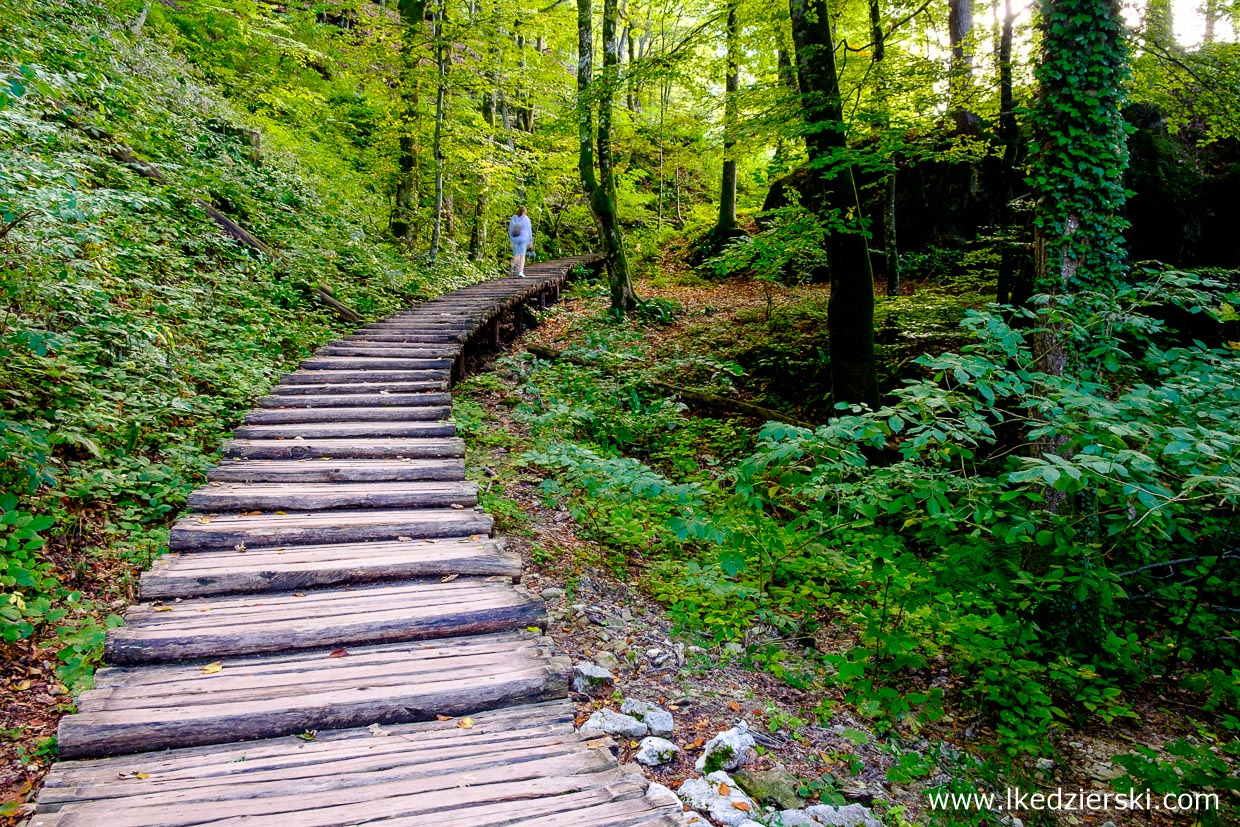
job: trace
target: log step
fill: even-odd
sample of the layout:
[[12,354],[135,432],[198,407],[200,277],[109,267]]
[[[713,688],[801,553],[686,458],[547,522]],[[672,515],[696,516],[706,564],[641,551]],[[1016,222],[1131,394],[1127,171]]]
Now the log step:
[[438,358],[452,358],[459,354],[460,347],[447,347],[431,348],[414,345],[409,346],[342,342],[333,342],[319,349],[316,355],[329,356],[380,357],[431,359]]
[[457,827],[497,827],[516,824],[629,827],[675,827],[681,823],[676,800],[646,796],[646,784],[637,776],[615,768],[616,745],[609,739],[590,739],[573,731],[574,706],[562,701],[476,713],[466,729],[455,720],[385,726],[386,738],[361,728],[321,733],[312,741],[284,738],[167,751],[158,754],[59,763],[46,779],[32,827],[171,827],[214,823],[296,824],[305,827],[343,827],[360,823]]
[[450,421],[341,421],[337,422],[322,422],[245,425],[234,430],[234,437],[239,440],[341,439],[363,437],[402,437],[435,438],[453,437],[456,433],[455,425]]
[[459,457],[464,455],[464,445],[460,439],[452,438],[437,439],[392,437],[380,439],[287,439],[233,440],[223,447],[223,456],[256,459],[351,458],[420,458]]
[[404,333],[376,332],[369,331],[364,333],[352,334],[345,340],[351,343],[355,342],[419,344],[434,346],[452,343],[464,343],[469,337],[466,332],[438,333],[426,332],[408,332]]
[[380,482],[358,483],[304,483],[296,485],[285,483],[220,483],[216,482],[189,494],[186,506],[195,511],[210,512],[267,511],[282,510],[293,512],[354,508],[382,508],[389,509],[471,507],[477,504],[477,484],[470,482]]
[[369,408],[354,407],[348,408],[305,408],[263,409],[246,413],[245,420],[246,425],[267,425],[281,423],[342,422],[377,422],[426,421],[445,420],[451,416],[451,407],[409,406],[403,407]]
[[307,370],[346,370],[351,369],[368,370],[450,370],[453,360],[445,358],[419,358],[368,356],[341,356],[319,355],[300,362],[300,368]]
[[492,633],[545,625],[544,604],[515,589],[510,582],[498,582],[477,578],[460,578],[447,582],[422,582],[374,585],[356,588],[189,599],[173,604],[142,603],[131,606],[125,615],[126,625],[109,631],[105,645],[107,663],[119,665],[158,663],[200,658],[213,659],[313,648],[335,648]]
[[245,658],[220,658],[220,670],[205,671],[203,662],[134,667],[106,667],[96,674],[95,687],[78,697],[78,714],[62,718],[57,739],[61,758],[85,758],[294,735],[306,732],[432,720],[437,715],[471,714],[505,705],[563,698],[568,688],[569,661],[546,655],[541,639],[524,631],[442,640],[354,647],[334,658],[331,648]]
[[336,511],[305,514],[258,514],[234,516],[189,514],[176,522],[170,531],[169,548],[173,551],[192,551],[256,546],[265,547],[383,541],[392,541],[471,536],[488,537],[493,529],[493,520],[489,514],[466,509],[412,509],[373,511]]
[[326,370],[298,371],[281,376],[281,384],[324,384],[392,382],[417,382],[426,384],[426,390],[442,390],[446,388],[450,372],[446,369],[438,370],[381,370],[345,369],[341,370]]
[[452,538],[409,542],[381,542],[258,548],[251,548],[243,553],[232,550],[195,552],[191,554],[168,553],[141,576],[141,593],[144,600],[167,600],[223,594],[280,591],[423,578],[440,578],[451,575],[493,577],[514,580],[521,577],[522,565],[520,557],[504,550],[502,540]]
[[430,459],[323,459],[235,461],[226,462],[208,472],[208,480],[215,482],[256,483],[265,482],[301,485],[307,483],[334,482],[425,481],[460,481],[465,479],[464,462],[462,458],[447,457]]
[[440,398],[447,394],[425,392],[427,383],[395,383],[390,385],[365,383],[354,386],[334,386],[316,385],[294,386],[277,386],[271,395],[259,398],[257,405],[262,408],[354,407],[389,407],[440,406]]

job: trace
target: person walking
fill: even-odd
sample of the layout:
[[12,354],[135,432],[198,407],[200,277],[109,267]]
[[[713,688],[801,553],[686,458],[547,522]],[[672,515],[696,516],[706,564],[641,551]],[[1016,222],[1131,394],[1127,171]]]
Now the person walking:
[[532,226],[525,207],[521,206],[510,220],[508,232],[512,249],[513,259],[509,274],[521,278],[525,278],[524,269],[527,250],[532,244]]

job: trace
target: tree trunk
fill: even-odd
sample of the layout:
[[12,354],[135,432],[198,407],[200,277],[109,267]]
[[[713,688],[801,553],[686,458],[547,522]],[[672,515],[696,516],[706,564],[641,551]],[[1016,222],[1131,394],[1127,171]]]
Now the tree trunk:
[[949,0],[949,37],[951,53],[949,84],[949,106],[958,134],[976,134],[979,128],[977,116],[968,108],[972,84],[972,46],[969,42],[973,26],[972,0]]
[[847,150],[843,107],[834,55],[834,44],[825,0],[789,0],[800,88],[809,166],[814,172],[806,196],[809,206],[825,218],[837,216],[845,228],[831,232],[826,241],[831,289],[828,306],[833,403],[864,403],[876,408],[879,402],[874,347],[873,317],[874,313],[873,277],[864,228],[859,223],[861,210],[851,165],[840,163],[842,154]]
[[1216,36],[1217,25],[1222,15],[1221,0],[1206,0],[1204,7],[1204,15],[1205,23],[1203,35],[1203,44],[1211,44],[1215,42]]
[[1173,12],[1171,0],[1148,0],[1143,18],[1142,33],[1146,40],[1162,48],[1173,49],[1176,45],[1173,27]]
[[487,193],[484,187],[477,195],[471,229],[469,256],[471,261],[481,261],[484,257],[487,239],[487,223],[486,219],[487,207]]
[[418,115],[419,99],[416,73],[418,61],[416,36],[425,15],[425,0],[400,0],[398,8],[402,24],[401,83],[401,120],[398,147],[397,177],[392,214],[390,218],[390,231],[396,240],[408,242],[412,235],[416,193],[415,174],[417,155],[415,126]]
[[736,98],[739,88],[740,30],[737,14],[738,0],[727,0],[726,31],[727,52],[726,58],[724,115],[723,161],[721,181],[719,212],[715,233],[716,239],[720,242],[726,241],[736,229],[737,170],[736,155],[736,131],[737,125]]
[[[591,97],[595,91],[593,81],[592,0],[577,0],[578,26],[577,108],[579,149],[578,158],[579,172],[589,207],[598,227],[608,269],[611,292],[611,309],[620,315],[636,307],[638,302],[632,287],[620,228],[615,206],[614,173],[611,163],[610,131],[611,111],[614,89],[605,73],[599,88],[599,177],[594,171],[593,124]],[[617,0],[605,0],[604,15],[604,68],[613,68],[617,59],[615,31],[616,26]]]
[[434,216],[432,235],[428,257],[432,264],[436,261],[440,246],[445,204],[444,179],[444,162],[442,143],[448,76],[446,47],[443,31],[446,13],[446,0],[440,0],[440,4],[435,13],[433,31],[437,76],[435,122],[432,153],[435,166],[435,193]]

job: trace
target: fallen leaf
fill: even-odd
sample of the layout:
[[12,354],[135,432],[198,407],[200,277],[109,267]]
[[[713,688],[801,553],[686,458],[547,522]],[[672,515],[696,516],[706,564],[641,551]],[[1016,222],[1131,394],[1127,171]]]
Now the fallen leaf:
[[207,517],[199,517],[196,521],[200,524],[207,524],[211,522],[211,519]]
[[721,783],[718,788],[719,795],[727,797],[731,795],[731,789],[729,785],[725,783]]
[[207,674],[214,674],[222,671],[223,667],[222,662],[217,661],[203,666],[201,669],[202,673]]
[[459,720],[457,724],[458,728],[468,729],[473,728],[474,724],[472,718],[466,717]]
[[442,583],[448,583],[452,582],[457,579],[459,575],[454,573],[444,576],[441,580]]
[[292,594],[295,597],[304,597],[307,595],[303,592],[297,592]]
[[343,648],[332,650],[328,656],[330,658],[343,658],[349,656],[349,652]]
[[449,716],[437,714],[436,716],[436,720],[441,721],[447,721],[452,720],[453,716]]
[[31,685],[31,680],[22,680],[13,686],[12,689],[19,692],[24,691],[29,689]]
[[610,743],[610,738],[601,738],[593,740],[587,742],[587,747],[590,749],[597,749],[606,746]]
[[741,708],[738,702],[732,701],[728,701],[727,705],[729,709],[735,712],[739,712]]
[[233,546],[233,550],[239,553],[244,553],[247,551],[247,547],[245,543],[239,543]]
[[279,515],[286,515],[287,513],[288,512],[282,510],[278,510],[274,512],[274,514]]
[[243,512],[241,516],[258,516],[262,514],[262,512],[257,510],[253,511]]
[[464,505],[457,503],[453,503],[449,505],[452,509],[462,510],[466,507]]
[[630,741],[630,748],[636,749],[639,745],[638,746],[638,742],[634,741]]
[[157,606],[153,608],[153,612],[171,612],[173,607],[166,606]]
[[526,627],[526,631],[533,633],[540,633],[541,631],[540,627],[534,626],[529,626],[531,627]]
[[736,809],[742,811],[747,812],[751,810],[751,806],[747,803],[743,801],[736,802],[732,802],[732,806]]
[[144,780],[150,777],[148,773],[142,772],[123,772],[117,774],[118,779],[123,780]]
[[296,737],[302,740],[307,741],[312,741],[316,738],[317,734],[317,730],[307,730],[301,734],[296,735]]
[[693,743],[693,748],[699,748],[703,747],[706,739],[702,737],[698,737]]

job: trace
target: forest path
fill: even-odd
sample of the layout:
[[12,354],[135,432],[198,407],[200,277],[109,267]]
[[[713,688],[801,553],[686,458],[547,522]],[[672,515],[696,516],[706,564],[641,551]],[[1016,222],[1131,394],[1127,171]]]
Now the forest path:
[[523,307],[554,302],[574,266],[597,264],[594,256],[530,265],[525,279],[501,279],[475,284],[363,328],[320,349],[259,403],[223,450],[226,460],[188,500],[191,510],[171,529],[170,553],[142,577],[142,600],[107,637],[105,666],[59,728],[60,761],[47,778],[30,825],[133,827],[243,824],[322,826],[379,822],[415,825],[541,825],[670,827],[680,823],[675,796],[648,797],[645,778],[618,765],[614,741],[581,737],[573,728],[575,708],[567,699],[571,663],[552,652],[542,601],[518,587],[522,562],[492,535],[493,520],[477,506],[477,486],[465,480],[464,447],[450,420],[450,382],[463,373],[466,343],[501,344],[505,330],[522,327]]

